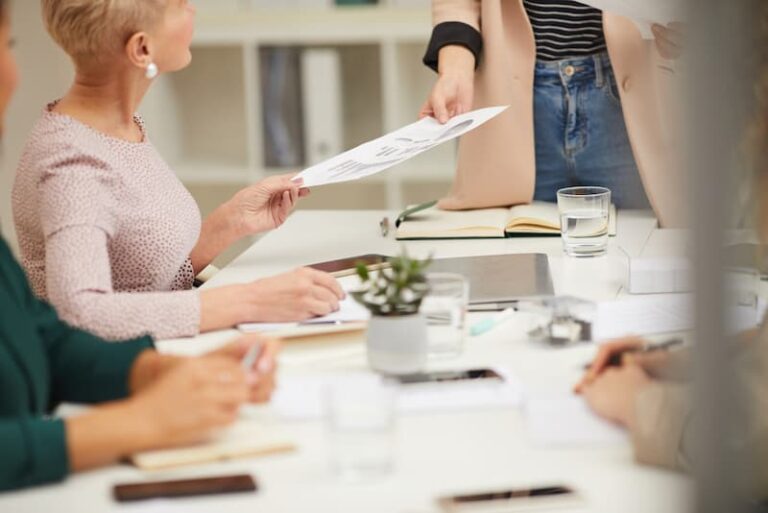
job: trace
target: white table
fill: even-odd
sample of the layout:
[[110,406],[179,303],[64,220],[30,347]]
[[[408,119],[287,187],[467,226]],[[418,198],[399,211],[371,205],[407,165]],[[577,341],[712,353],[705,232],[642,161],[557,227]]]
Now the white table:
[[[75,475],[62,484],[0,496],[0,511],[18,513],[49,511],[144,511],[309,512],[424,513],[436,511],[434,498],[447,493],[530,484],[569,483],[587,497],[588,511],[610,513],[684,512],[690,490],[690,481],[682,475],[635,465],[629,445],[556,449],[534,446],[528,436],[521,411],[512,408],[402,416],[398,422],[396,472],[383,480],[363,486],[338,483],[328,469],[327,444],[322,421],[281,423],[278,427],[301,447],[297,453],[206,466],[202,468],[151,475],[153,479],[240,472],[254,473],[262,489],[256,494],[121,506],[110,500],[111,487],[114,483],[147,479],[146,475],[126,465]],[[391,235],[386,239],[379,233],[379,219],[390,213],[373,211],[301,211],[292,216],[284,227],[262,239],[211,280],[206,287],[242,282],[319,261],[367,253],[395,254],[400,246]],[[638,254],[656,224],[647,213],[623,212],[619,216],[618,237],[611,240],[608,256],[591,259],[565,258],[558,238],[408,242],[408,252],[419,257],[434,251],[436,257],[531,252],[548,254],[557,294],[576,295],[596,300],[611,299],[621,294],[626,280],[626,253]],[[563,393],[581,376],[581,366],[595,350],[588,345],[554,351],[511,336],[510,329],[498,328],[483,336],[469,339],[462,358],[432,364],[436,368],[499,365],[511,369],[529,390],[539,393]],[[358,341],[340,343],[286,344],[281,362],[282,377],[315,372],[364,369],[366,362]],[[159,342],[160,350],[182,354],[195,354],[216,346],[238,335],[232,330],[185,340]],[[278,423],[268,407],[248,410],[244,422]]]

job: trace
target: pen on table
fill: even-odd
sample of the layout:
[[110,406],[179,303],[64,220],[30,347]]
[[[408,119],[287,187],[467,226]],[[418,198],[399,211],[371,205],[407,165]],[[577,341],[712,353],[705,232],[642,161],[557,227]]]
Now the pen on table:
[[515,308],[507,308],[500,313],[490,318],[478,322],[470,327],[470,336],[478,336],[488,332],[494,328],[510,319],[515,313]]
[[[657,343],[650,343],[643,347],[621,351],[614,354],[609,358],[607,365],[610,366],[617,367],[621,365],[624,354],[641,353],[649,353],[657,351],[665,351],[684,344],[684,340],[677,337]],[[592,366],[592,361],[584,366],[584,369],[587,370]]]

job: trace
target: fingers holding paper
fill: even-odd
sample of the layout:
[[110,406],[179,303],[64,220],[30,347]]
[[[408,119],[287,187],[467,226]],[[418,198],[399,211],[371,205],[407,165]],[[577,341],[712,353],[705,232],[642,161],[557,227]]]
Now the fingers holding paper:
[[310,193],[309,189],[303,187],[303,181],[294,174],[288,174],[267,178],[238,192],[229,203],[240,232],[243,236],[260,233],[274,229],[282,225],[296,206],[300,198],[306,197]]

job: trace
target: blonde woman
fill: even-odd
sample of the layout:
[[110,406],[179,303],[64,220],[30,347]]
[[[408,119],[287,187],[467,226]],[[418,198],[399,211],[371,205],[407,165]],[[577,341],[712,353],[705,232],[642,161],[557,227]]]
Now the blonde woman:
[[252,283],[198,292],[192,288],[194,277],[230,244],[246,236],[275,229],[284,222],[299,198],[309,193],[289,176],[272,177],[241,191],[202,222],[195,202],[154,148],[136,111],[158,74],[178,71],[189,65],[195,10],[187,0],[42,0],[42,8],[48,31],[74,62],[76,73],[74,84],[62,99],[47,106],[32,132],[20,162],[13,191],[13,209],[24,265],[36,293],[51,302],[68,322],[114,340],[147,333],[158,338],[189,336],[250,321],[299,321],[336,310],[344,293],[332,276],[305,268]]
[[[273,390],[277,344],[253,337],[239,341],[200,358],[178,358],[157,354],[147,336],[113,345],[61,322],[50,306],[36,299],[4,240],[0,239],[0,414],[0,491],[32,486],[60,480],[70,473],[112,463],[133,453],[193,442],[205,437],[211,430],[230,424],[237,418],[240,405],[247,401],[266,401]],[[16,85],[17,70],[10,48],[8,0],[0,0],[0,126],[7,105]],[[87,413],[64,419],[55,417],[52,412],[63,400],[94,405]],[[242,357],[256,344],[262,344],[262,352],[253,369],[243,370]]]

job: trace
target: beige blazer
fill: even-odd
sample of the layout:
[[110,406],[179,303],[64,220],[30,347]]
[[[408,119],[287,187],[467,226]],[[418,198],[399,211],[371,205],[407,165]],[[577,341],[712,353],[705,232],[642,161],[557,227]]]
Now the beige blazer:
[[[460,21],[482,32],[484,47],[475,82],[474,108],[498,105],[511,105],[508,111],[480,128],[464,136],[459,143],[458,168],[452,191],[438,203],[442,209],[454,210],[511,205],[530,202],[533,197],[535,181],[535,155],[533,109],[533,87],[536,52],[533,32],[521,0],[433,0],[433,23]],[[686,210],[684,174],[680,155],[679,126],[678,104],[671,95],[676,86],[674,65],[660,57],[653,41],[643,40],[635,24],[625,18],[605,13],[604,28],[607,45],[619,87],[628,134],[645,189],[655,213],[664,226],[684,226]]]
[[[686,471],[694,462],[696,447],[700,445],[695,427],[695,412],[692,407],[689,381],[692,374],[690,366],[691,355],[681,351],[667,362],[663,368],[647,369],[656,379],[653,384],[641,390],[635,401],[635,423],[630,428],[636,460],[641,463]],[[740,343],[732,361],[723,363],[723,372],[728,372],[736,378],[736,396],[732,402],[738,406],[741,423],[739,434],[728,443],[749,465],[745,475],[739,475],[735,481],[743,488],[743,493],[762,498],[768,497],[768,327],[764,326],[751,340]]]

